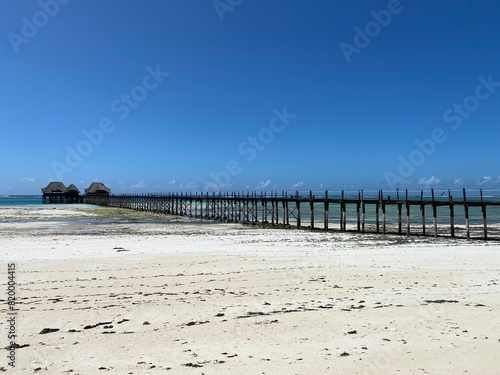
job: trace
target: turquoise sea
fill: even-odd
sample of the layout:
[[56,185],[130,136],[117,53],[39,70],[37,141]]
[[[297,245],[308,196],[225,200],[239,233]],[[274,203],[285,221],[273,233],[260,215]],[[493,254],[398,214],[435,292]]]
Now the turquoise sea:
[[[86,217],[73,217],[63,220],[80,229],[75,229],[76,232],[83,233],[94,230],[101,225],[127,224],[134,223],[168,223],[172,221],[171,217],[166,216],[162,217],[154,216],[137,216],[132,213],[129,215],[121,215]],[[102,207],[83,204],[42,204],[42,195],[17,195],[15,196],[0,196],[0,210],[3,208],[7,209],[13,207],[22,207],[30,211],[39,209],[45,206],[52,208],[63,208],[70,207],[87,209],[91,208],[98,209]],[[0,219],[0,223],[2,221],[24,223],[28,222],[33,219],[27,219],[23,217],[17,218],[10,217],[6,219]],[[61,217],[54,216],[36,219],[38,223],[44,222],[61,221]],[[82,229],[84,227],[93,229]]]
[[15,206],[38,205],[42,205],[42,199],[41,195],[15,195],[9,196],[3,195],[5,196],[0,196],[0,206]]

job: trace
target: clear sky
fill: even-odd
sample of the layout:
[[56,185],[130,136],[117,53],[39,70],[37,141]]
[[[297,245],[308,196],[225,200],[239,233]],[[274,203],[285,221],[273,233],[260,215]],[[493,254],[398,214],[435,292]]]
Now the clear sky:
[[115,192],[149,192],[227,190],[292,190],[422,188],[471,188],[500,189],[499,147],[500,137],[500,2],[496,0],[389,1],[313,0],[150,0],[146,1],[114,0],[3,0],[0,16],[0,194],[36,194],[51,180],[74,183],[82,190],[93,181],[103,181]]

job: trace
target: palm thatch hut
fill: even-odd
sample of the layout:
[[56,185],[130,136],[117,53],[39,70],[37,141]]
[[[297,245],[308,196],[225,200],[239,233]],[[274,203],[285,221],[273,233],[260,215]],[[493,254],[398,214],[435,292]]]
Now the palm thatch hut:
[[84,202],[90,204],[106,205],[109,201],[109,198],[111,190],[105,186],[102,182],[93,182],[89,187],[85,189]]
[[43,203],[66,203],[66,195],[67,187],[61,182],[53,182],[55,181],[49,183],[46,187],[41,189],[42,193],[42,199]]
[[102,182],[93,182],[89,187],[85,189],[85,194],[88,196],[109,196],[111,191],[110,189],[105,186]]
[[66,191],[66,203],[82,203],[82,198],[79,190],[74,184],[70,184],[72,185],[69,185]]
[[42,193],[42,202],[51,204],[64,203],[82,203],[83,199],[78,188],[72,183],[68,188],[61,182],[53,182],[55,181],[49,183],[46,187],[41,189]]

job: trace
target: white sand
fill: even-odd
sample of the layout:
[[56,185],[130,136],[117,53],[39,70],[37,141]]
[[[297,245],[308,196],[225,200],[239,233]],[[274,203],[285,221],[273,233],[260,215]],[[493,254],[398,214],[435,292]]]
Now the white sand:
[[[93,217],[91,212],[73,208],[55,209],[23,212],[30,220],[23,224],[16,221],[12,213],[0,210],[1,283],[5,286],[8,261],[17,263],[19,310],[17,326],[20,335],[17,344],[30,346],[16,350],[16,371],[10,370],[4,354],[0,363],[9,373],[30,374],[317,374],[499,374],[500,363],[500,245],[496,243],[458,241],[337,233],[257,229],[231,224],[196,225],[183,222],[152,224],[123,223],[111,225],[96,225],[82,221],[71,223],[52,213],[60,210],[67,217]],[[0,332],[6,332],[7,324],[5,317],[0,322]],[[57,332],[40,334],[43,328],[58,328]],[[6,333],[0,335],[1,348],[7,345]],[[6,305],[2,304],[1,316],[6,317]]]

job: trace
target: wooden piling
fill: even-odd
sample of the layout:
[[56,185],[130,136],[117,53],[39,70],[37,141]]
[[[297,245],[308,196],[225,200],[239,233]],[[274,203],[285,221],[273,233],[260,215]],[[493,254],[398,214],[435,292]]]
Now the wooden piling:
[[296,202],[297,218],[297,228],[301,228],[301,219],[300,206],[299,193],[300,192],[296,191],[295,198],[296,198]]
[[344,190],[342,190],[341,197],[341,201],[340,205],[341,213],[340,218],[341,216],[341,221],[340,228],[341,226],[341,231],[346,231],[346,204],[344,200]]
[[408,190],[406,188],[405,195],[406,214],[406,233],[409,237],[410,233],[410,207],[408,194]]
[[425,205],[423,201],[423,196],[424,194],[422,189],[421,192],[420,207],[422,218],[422,232],[425,237],[426,232],[426,228],[425,211]]
[[480,195],[481,205],[483,217],[483,224],[484,238],[486,241],[488,237],[487,220],[487,207],[484,203],[483,198],[483,191],[484,190],[480,189]]
[[272,225],[277,224],[277,222],[275,222],[275,200],[273,198],[273,194],[271,191],[271,217],[272,215],[271,221]]
[[380,223],[379,219],[380,201],[380,191],[379,193],[379,197],[377,201],[376,200],[375,205],[376,227],[376,232],[377,234],[380,233]]
[[387,217],[386,210],[386,206],[384,197],[383,192],[383,190],[381,190],[380,193],[381,200],[381,204],[383,215],[383,233],[385,236],[386,232]]
[[290,213],[289,212],[288,199],[286,199],[287,197],[287,193],[285,190],[283,203],[284,217],[284,223],[285,225],[289,225],[289,217]]
[[448,197],[450,213],[450,233],[451,237],[455,237],[455,228],[454,209],[453,198],[451,194],[451,190],[449,188],[448,190]]
[[261,192],[261,197],[262,213],[262,217],[261,222],[263,223],[267,223],[267,201],[265,192],[263,195]]
[[[362,192],[360,191],[358,191],[358,200],[356,203],[357,222],[357,230],[359,233],[362,229],[361,228],[361,222],[360,209],[362,198]],[[364,231],[364,228],[363,229]]]
[[398,234],[402,234],[402,203],[397,202],[398,212]]
[[[364,199],[364,190],[361,190],[361,210],[362,230],[363,234],[365,231],[366,213],[366,205]],[[359,208],[358,209],[359,211]]]
[[466,235],[467,239],[470,239],[470,232],[469,213],[469,206],[467,202],[466,190],[467,189],[463,188],[463,201],[465,214],[466,230]]
[[438,235],[437,216],[437,208],[435,200],[434,189],[431,189],[432,199],[433,217],[434,233],[434,237],[437,237]]
[[310,197],[310,229],[313,230],[314,228],[314,198],[311,190],[309,195]]
[[326,190],[325,193],[324,212],[324,229],[326,232],[329,228],[329,209],[328,194],[328,190]]

